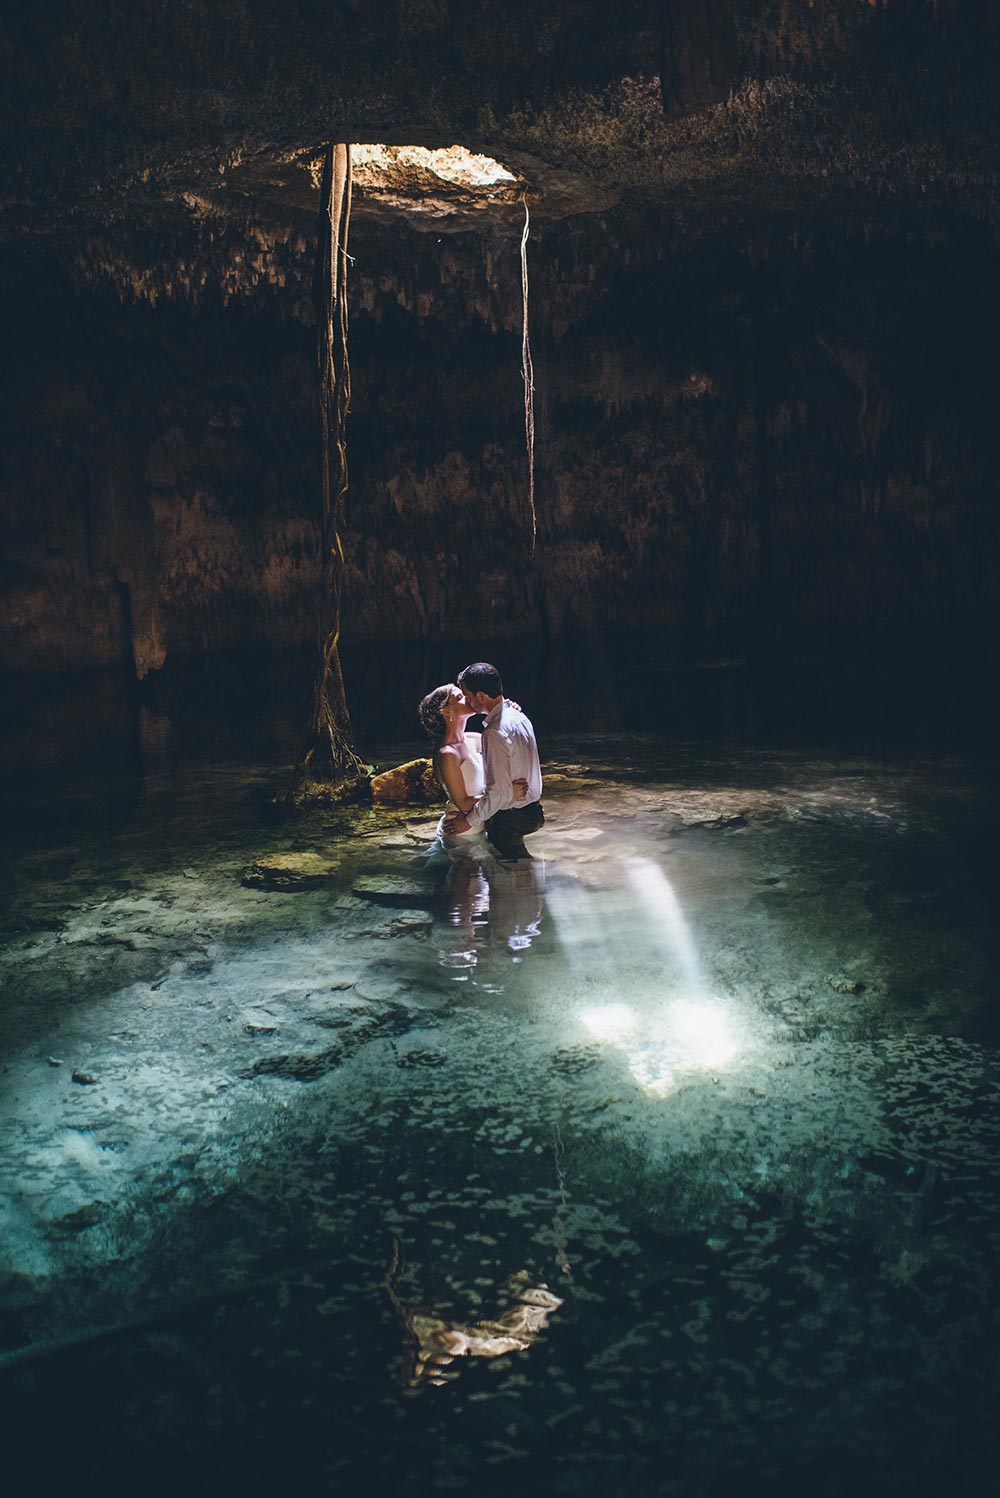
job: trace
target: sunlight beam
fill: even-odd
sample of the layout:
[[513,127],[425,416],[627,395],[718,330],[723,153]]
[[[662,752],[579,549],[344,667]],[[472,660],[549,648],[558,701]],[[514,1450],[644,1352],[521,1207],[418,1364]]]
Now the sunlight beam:
[[667,946],[678,963],[684,976],[692,986],[700,986],[702,981],[700,962],[690,931],[671,883],[657,863],[649,858],[632,857],[625,862],[629,879],[655,924],[653,929],[665,936]]

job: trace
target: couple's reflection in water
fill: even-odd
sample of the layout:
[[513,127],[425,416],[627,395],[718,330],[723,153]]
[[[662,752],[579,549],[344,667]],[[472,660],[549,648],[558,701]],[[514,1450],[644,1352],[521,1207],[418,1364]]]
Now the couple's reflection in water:
[[520,962],[540,932],[545,886],[545,863],[542,857],[523,856],[515,860],[500,858],[486,845],[475,850],[451,849],[439,854],[445,864],[445,885],[448,907],[448,928],[438,941],[439,962],[459,981],[471,981],[486,993],[501,993],[510,977],[510,966]]
[[[432,856],[439,865],[446,899],[447,925],[436,932],[438,960],[457,982],[468,982],[484,993],[501,994],[510,980],[512,966],[522,961],[541,929],[545,883],[545,859],[524,853],[516,859],[502,858],[481,838],[472,847],[444,847],[438,842]],[[398,1293],[397,1278],[401,1270],[401,1247],[397,1240],[385,1282],[386,1292],[408,1336],[404,1381],[409,1389],[443,1385],[459,1376],[459,1369],[450,1367],[459,1358],[496,1358],[527,1350],[547,1325],[548,1319],[564,1301],[523,1269],[497,1285],[495,1314],[472,1320],[446,1315],[427,1305],[408,1304]]]

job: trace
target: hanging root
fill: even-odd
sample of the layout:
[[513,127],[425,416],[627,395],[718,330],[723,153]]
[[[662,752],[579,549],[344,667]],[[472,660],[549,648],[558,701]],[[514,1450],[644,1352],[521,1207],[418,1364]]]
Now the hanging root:
[[321,556],[319,619],[320,662],[315,685],[310,742],[297,763],[289,790],[281,800],[291,804],[313,799],[333,782],[345,782],[349,788],[369,773],[355,750],[339,655],[341,589],[345,560],[341,535],[348,478],[345,426],[350,403],[350,370],[348,354],[347,249],[352,183],[350,145],[329,143],[324,163],[315,284],[322,490]]
[[522,372],[524,385],[525,423],[529,486],[529,501],[531,521],[531,550],[534,555],[537,535],[537,520],[535,499],[534,444],[535,435],[534,420],[534,382],[529,333],[528,302],[529,285],[528,280],[527,249],[529,234],[529,214],[527,194],[523,197],[525,217],[520,246],[523,318],[522,333]]

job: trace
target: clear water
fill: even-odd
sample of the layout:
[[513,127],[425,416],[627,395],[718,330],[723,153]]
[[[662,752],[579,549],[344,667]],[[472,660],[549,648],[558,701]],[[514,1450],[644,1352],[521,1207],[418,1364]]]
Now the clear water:
[[[535,858],[515,867],[427,858],[434,817],[363,809],[291,825],[265,818],[275,769],[202,771],[21,802],[16,848],[7,856],[0,1129],[0,1370],[10,1443],[22,1441],[46,1476],[104,1492],[183,1482],[188,1492],[631,1493],[990,1491],[997,1453],[998,1069],[992,929],[995,897],[986,776],[956,761],[896,766],[802,754],[689,754],[622,737],[578,742],[548,768],[546,827],[530,842]],[[244,887],[241,872],[265,853],[315,851],[331,870],[327,886],[287,892]]]

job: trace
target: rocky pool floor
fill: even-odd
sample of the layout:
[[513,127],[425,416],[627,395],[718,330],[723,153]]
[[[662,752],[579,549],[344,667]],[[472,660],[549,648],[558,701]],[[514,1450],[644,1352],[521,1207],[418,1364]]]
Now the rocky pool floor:
[[[339,1493],[634,1494],[992,1492],[999,1453],[997,1267],[1000,1262],[1000,1108],[995,948],[995,800],[986,768],[952,759],[889,764],[821,754],[676,750],[622,737],[576,741],[547,764],[546,821],[523,864],[429,856],[434,813],[361,809],[283,824],[265,815],[281,773],[272,766],[201,771],[22,796],[5,868],[0,998],[0,1366],[5,1450],[31,1460],[34,1490]],[[311,853],[307,887],[270,888],[260,861],[284,852]]]

